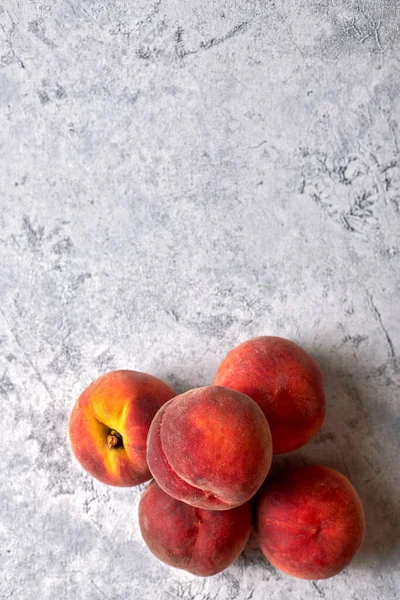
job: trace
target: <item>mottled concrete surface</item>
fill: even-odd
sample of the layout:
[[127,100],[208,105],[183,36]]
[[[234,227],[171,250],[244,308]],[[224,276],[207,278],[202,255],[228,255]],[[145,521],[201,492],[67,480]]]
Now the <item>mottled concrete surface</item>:
[[[7,0],[0,5],[0,385],[2,434],[0,438],[0,598],[18,600],[154,600],[321,600],[395,600],[399,595],[400,294],[400,6],[397,0],[177,1]],[[365,504],[369,528],[365,546],[353,565],[334,579],[313,583],[289,578],[270,567],[251,549],[221,576],[203,580],[165,567],[150,555],[140,538],[137,519],[138,489],[116,490],[91,480],[73,459],[67,440],[67,417],[78,394],[96,375],[117,367],[144,370],[164,378],[179,391],[211,382],[219,360],[235,344],[257,334],[278,334],[299,342],[319,359],[326,376],[328,403],[327,422],[315,440],[290,458],[296,462],[318,461],[338,468],[352,479]]]

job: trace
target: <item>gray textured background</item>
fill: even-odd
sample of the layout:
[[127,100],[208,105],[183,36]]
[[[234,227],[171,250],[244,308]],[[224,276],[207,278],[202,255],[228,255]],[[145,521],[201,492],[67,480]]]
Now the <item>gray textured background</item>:
[[[13,0],[0,4],[0,387],[2,434],[0,438],[0,597],[6,599],[181,600],[400,599],[399,541],[400,333],[399,307],[400,289],[400,9],[397,0],[177,1]],[[318,460],[349,475],[365,503],[368,522],[367,542],[353,565],[334,579],[313,583],[290,578],[275,571],[251,549],[222,575],[203,580],[164,566],[151,556],[140,539],[137,520],[138,489],[111,489],[87,477],[72,457],[67,440],[67,418],[77,395],[99,374],[118,367],[147,371],[165,379],[179,391],[211,382],[218,362],[232,346],[256,334],[277,334],[296,340],[316,356],[327,375],[328,417],[316,440],[295,454],[295,461]]]

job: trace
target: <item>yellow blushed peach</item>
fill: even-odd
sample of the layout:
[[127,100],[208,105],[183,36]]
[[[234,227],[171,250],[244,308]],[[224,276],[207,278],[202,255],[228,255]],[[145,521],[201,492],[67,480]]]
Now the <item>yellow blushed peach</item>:
[[151,476],[146,461],[146,444],[148,431],[153,418],[161,406],[176,395],[173,389],[160,380],[148,374],[126,370],[118,370],[104,375],[95,380],[79,397],[73,409],[70,419],[69,428],[70,440],[74,454],[83,467],[94,477],[107,484],[118,486],[133,486],[149,480]]

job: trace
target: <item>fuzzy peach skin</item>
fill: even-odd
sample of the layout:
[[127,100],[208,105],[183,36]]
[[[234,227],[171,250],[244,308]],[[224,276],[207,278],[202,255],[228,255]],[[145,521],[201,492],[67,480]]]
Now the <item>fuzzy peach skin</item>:
[[73,452],[80,463],[92,476],[107,484],[117,486],[135,486],[150,479],[151,475],[146,462],[146,440],[151,421],[160,407],[176,395],[173,389],[159,379],[144,373],[126,370],[118,370],[104,375],[95,380],[79,397],[72,411],[69,424],[69,433]]
[[245,503],[255,494],[268,474],[272,456],[271,437],[268,423],[260,408],[248,396],[216,385],[191,390],[174,398],[160,409],[150,427],[147,446],[147,459],[151,473],[162,489],[171,496],[199,508],[214,510],[226,510]]
[[365,533],[365,516],[359,496],[347,478],[340,473],[330,468],[322,466],[305,466],[284,470],[269,478],[261,489],[256,502],[256,529],[261,549],[269,561],[277,568],[295,577],[306,579],[324,579],[336,575],[350,563],[362,545]]
[[274,454],[285,453],[299,448],[308,442],[322,426],[325,414],[325,400],[322,371],[312,357],[298,345],[284,338],[269,336],[263,336],[248,340],[231,350],[219,366],[214,383],[246,394],[259,404],[267,419],[271,430]]
[[169,496],[153,481],[147,487],[142,496],[139,506],[139,524],[144,541],[155,556],[170,566],[186,570],[195,575],[208,576],[218,573],[226,568],[237,558],[244,548],[249,537],[251,526],[251,509],[250,502],[227,511],[210,511],[193,507]]

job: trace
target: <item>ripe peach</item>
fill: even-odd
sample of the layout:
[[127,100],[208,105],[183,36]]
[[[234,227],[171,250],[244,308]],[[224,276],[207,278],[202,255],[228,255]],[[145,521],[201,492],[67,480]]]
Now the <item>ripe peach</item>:
[[269,426],[261,410],[253,400],[243,394],[217,386],[210,386],[191,390],[174,398],[160,409],[150,427],[147,448],[147,458],[150,471],[162,489],[173,497],[199,508],[225,510],[243,504],[251,498],[262,484],[270,468],[272,451]]
[[141,498],[139,506],[139,522],[142,535],[144,540],[153,554],[168,565],[186,570],[195,575],[208,576],[218,573],[226,568],[237,558],[244,548],[249,537],[251,526],[251,511],[250,502],[227,511],[211,511],[195,508],[168,495],[153,481],[147,487]]
[[83,467],[94,477],[107,484],[118,486],[134,486],[151,478],[146,459],[146,440],[151,421],[158,410],[162,405],[176,395],[173,389],[159,379],[147,374],[128,370],[120,370],[105,374],[92,383],[79,397],[74,407],[70,418],[69,427],[70,440],[74,454]]
[[218,368],[214,383],[246,394],[258,403],[267,418],[271,431],[274,455],[297,449],[309,441],[321,427],[325,413],[325,402],[322,371],[310,355],[299,346],[286,339],[270,336],[264,336],[251,339],[239,345],[229,352]]
[[356,492],[346,477],[331,468],[320,466],[306,466],[284,470],[267,479],[258,496],[256,506],[256,529],[262,551],[273,565],[292,576],[305,579],[322,579],[331,577],[337,574],[349,564],[361,547],[365,532],[365,517],[361,502]]

